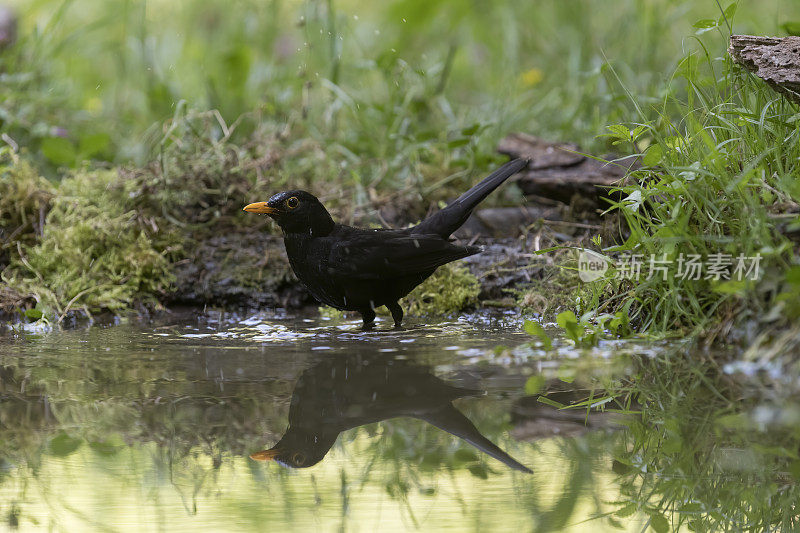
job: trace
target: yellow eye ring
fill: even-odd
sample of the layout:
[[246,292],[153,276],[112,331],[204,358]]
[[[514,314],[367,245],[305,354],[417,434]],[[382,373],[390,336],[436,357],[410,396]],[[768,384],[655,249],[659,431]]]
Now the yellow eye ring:
[[298,198],[293,196],[286,200],[285,203],[286,207],[290,209],[294,209],[299,206],[299,202]]
[[295,453],[292,457],[292,459],[296,464],[300,465],[304,464],[305,460],[305,458],[303,454],[298,452],[299,453]]

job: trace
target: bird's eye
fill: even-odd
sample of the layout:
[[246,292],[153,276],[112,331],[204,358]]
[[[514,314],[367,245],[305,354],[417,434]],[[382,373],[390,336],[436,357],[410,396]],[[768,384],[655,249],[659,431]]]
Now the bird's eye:
[[299,206],[299,201],[297,197],[290,197],[290,198],[286,200],[285,205],[290,209],[294,209]]
[[292,457],[292,459],[294,463],[299,465],[303,465],[305,461],[305,456],[301,453],[295,453]]

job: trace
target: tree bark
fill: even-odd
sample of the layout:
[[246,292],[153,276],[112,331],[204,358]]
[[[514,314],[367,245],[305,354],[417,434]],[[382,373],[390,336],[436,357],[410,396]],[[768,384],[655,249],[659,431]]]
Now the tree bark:
[[769,85],[795,103],[800,104],[800,38],[795,36],[782,38],[744,35],[732,35],[730,41],[728,52],[734,61],[764,80]]

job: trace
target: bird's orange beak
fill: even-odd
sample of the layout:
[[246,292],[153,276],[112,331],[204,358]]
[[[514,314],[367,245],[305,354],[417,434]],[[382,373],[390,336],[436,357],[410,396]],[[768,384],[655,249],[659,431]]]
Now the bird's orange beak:
[[279,210],[271,207],[265,202],[257,202],[246,205],[243,209],[244,211],[261,214],[274,214],[279,213]]
[[250,458],[259,461],[270,461],[275,459],[279,452],[277,449],[273,448],[274,449],[262,450],[254,453],[250,455]]

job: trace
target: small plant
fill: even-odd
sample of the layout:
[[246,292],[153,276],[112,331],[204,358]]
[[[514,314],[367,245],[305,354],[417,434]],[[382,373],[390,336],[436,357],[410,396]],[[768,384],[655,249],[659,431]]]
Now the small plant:
[[[613,314],[606,313],[595,316],[592,312],[585,313],[579,320],[572,311],[565,311],[557,315],[556,322],[568,340],[572,342],[574,346],[581,348],[591,348],[597,346],[601,340],[616,338],[622,338],[629,337],[632,333],[627,311],[622,309]],[[549,351],[552,347],[552,340],[543,327],[539,324],[531,320],[526,320],[523,327],[526,332],[539,339],[545,349]]]

